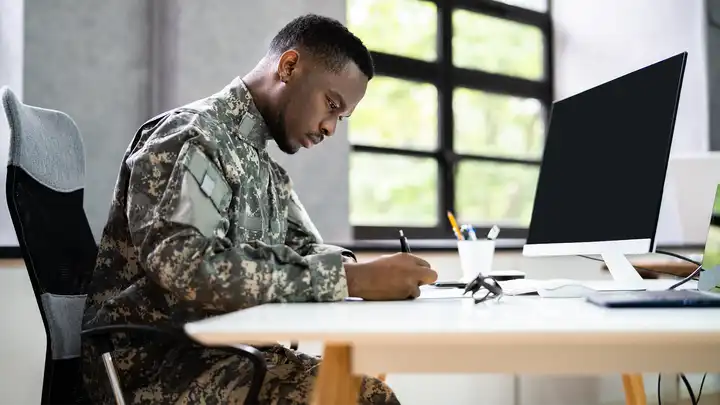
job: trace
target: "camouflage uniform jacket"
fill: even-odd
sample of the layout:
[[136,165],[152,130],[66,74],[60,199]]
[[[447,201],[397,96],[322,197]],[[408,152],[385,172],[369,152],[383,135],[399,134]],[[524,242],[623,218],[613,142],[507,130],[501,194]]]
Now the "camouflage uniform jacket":
[[217,94],[155,117],[141,127],[124,156],[110,209],[108,221],[103,233],[86,307],[84,327],[130,323],[181,328],[186,322],[270,302],[337,301],[349,295],[342,262],[355,259],[352,253],[339,247],[324,244],[294,191],[288,173],[269,156],[266,145],[271,138],[268,128],[242,79],[237,78]]

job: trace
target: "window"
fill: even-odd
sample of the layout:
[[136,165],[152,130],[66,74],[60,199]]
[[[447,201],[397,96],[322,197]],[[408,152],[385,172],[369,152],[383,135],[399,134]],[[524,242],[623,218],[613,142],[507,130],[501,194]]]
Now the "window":
[[347,26],[371,49],[376,65],[376,77],[370,81],[366,95],[348,122],[349,138],[352,148],[350,159],[350,217],[356,239],[395,239],[399,227],[411,238],[442,239],[453,235],[445,212],[452,211],[460,223],[472,223],[481,234],[496,223],[503,228],[502,236],[506,238],[526,238],[544,142],[545,127],[552,98],[551,23],[546,0],[348,0]]

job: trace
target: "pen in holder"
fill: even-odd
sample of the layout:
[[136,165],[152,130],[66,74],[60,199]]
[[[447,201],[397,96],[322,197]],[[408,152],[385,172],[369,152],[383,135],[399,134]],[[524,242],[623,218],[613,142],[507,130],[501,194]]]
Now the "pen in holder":
[[476,278],[478,274],[489,274],[492,270],[493,261],[495,249],[495,240],[499,234],[500,230],[498,226],[493,226],[488,233],[486,239],[477,239],[474,230],[471,226],[463,226],[464,230],[470,237],[463,240],[458,240],[458,252],[460,259],[462,274],[461,281],[467,283]]
[[461,233],[463,237],[463,240],[477,240],[476,234],[474,229],[472,225],[462,225],[461,228]]

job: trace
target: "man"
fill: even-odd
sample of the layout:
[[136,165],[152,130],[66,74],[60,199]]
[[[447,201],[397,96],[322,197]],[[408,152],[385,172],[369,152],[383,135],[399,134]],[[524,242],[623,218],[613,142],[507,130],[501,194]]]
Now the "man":
[[[269,157],[265,144],[273,139],[283,152],[294,155],[300,148],[309,148],[334,134],[337,121],[350,115],[362,99],[373,73],[371,57],[362,42],[337,21],[312,14],[293,20],[278,33],[265,56],[252,71],[215,94],[151,119],[140,128],[124,157],[99,252],[84,320],[84,327],[130,323],[180,328],[187,322],[270,302],[338,301],[350,296],[373,300],[391,300],[418,297],[420,285],[433,282],[437,276],[428,263],[412,255],[399,253],[358,264],[352,252],[323,242],[294,191],[288,173]],[[169,403],[241,404],[249,387],[252,369],[249,361],[228,352],[194,345],[180,348],[176,342],[117,334],[113,339],[113,356],[129,403]],[[319,359],[277,345],[261,348],[269,367],[260,396],[261,403],[284,404],[308,404]],[[83,343],[86,386],[96,401],[110,401],[98,348],[89,339]],[[398,404],[396,396],[378,379],[364,377],[359,402],[367,404]]]

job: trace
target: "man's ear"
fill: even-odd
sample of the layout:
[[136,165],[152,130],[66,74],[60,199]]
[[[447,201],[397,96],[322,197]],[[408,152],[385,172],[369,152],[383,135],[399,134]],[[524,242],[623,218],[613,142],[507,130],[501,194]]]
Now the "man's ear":
[[291,49],[284,52],[280,57],[278,63],[277,69],[277,73],[279,77],[282,82],[287,83],[292,77],[296,73],[296,69],[298,65],[299,54],[295,49]]

